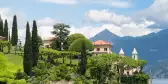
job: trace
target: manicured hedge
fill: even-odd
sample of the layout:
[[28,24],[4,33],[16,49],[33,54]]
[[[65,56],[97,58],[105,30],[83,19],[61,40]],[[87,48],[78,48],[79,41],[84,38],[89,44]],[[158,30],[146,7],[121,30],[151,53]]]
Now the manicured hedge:
[[64,56],[69,57],[67,58],[71,58],[71,56],[79,55],[79,53],[74,51],[59,51],[51,49],[50,49],[44,48],[46,49],[40,49],[40,55],[46,56],[50,55],[51,58],[60,58]]

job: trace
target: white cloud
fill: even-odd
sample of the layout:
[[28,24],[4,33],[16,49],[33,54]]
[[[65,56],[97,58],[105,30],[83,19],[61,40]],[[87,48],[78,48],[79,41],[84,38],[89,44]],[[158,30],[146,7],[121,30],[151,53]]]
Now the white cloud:
[[[90,20],[92,17],[92,20],[97,21],[99,23],[103,22],[101,21],[106,21],[110,23],[104,23],[99,26],[97,26],[93,25],[93,24],[89,26],[77,27],[73,25],[69,25],[71,26],[70,30],[71,34],[76,33],[81,33],[85,35],[86,37],[90,38],[97,34],[98,33],[104,30],[104,29],[108,29],[109,30],[113,33],[119,36],[140,36],[148,34],[153,32],[157,32],[161,30],[158,28],[153,29],[147,28],[150,26],[156,23],[153,21],[149,21],[145,19],[143,21],[139,22],[134,21],[131,17],[127,17],[123,15],[118,15],[115,13],[111,13],[106,10],[102,10],[99,15],[98,11],[94,10],[93,13],[90,14]],[[53,28],[53,26],[57,21],[51,18],[47,17],[40,20],[37,20],[38,24],[39,35],[43,37],[44,38],[52,36],[51,32]],[[108,18],[111,17],[111,19]],[[110,22],[111,20],[111,24]]]
[[57,21],[49,17],[46,17],[37,21],[38,26],[50,26],[55,24],[56,22],[57,24]]
[[153,29],[147,28],[150,26],[156,23],[152,22],[154,21],[150,21],[144,20],[143,22],[139,23],[132,22],[128,24],[125,24],[121,25],[121,29],[122,27],[121,31],[123,35],[128,36],[139,36],[146,35],[153,32],[157,32],[161,30],[162,29],[157,28]]
[[38,34],[43,38],[52,37],[53,35],[51,33],[52,29],[53,31],[53,26],[52,25],[50,26],[39,26],[38,29]]
[[[100,24],[102,24],[102,26],[100,28],[104,29],[107,28],[107,29],[112,27],[113,30],[108,29],[111,31],[111,32],[116,34],[120,36],[139,36],[146,35],[153,32],[157,32],[161,30],[162,29],[156,28],[152,28],[154,29],[149,28],[149,26],[156,24],[155,22],[151,20],[147,20],[144,18],[139,18],[139,22],[135,21],[134,18],[122,15],[117,14],[113,12],[111,12],[106,9],[102,10],[92,10],[88,11],[85,15],[88,20],[91,21],[96,22]],[[96,30],[98,28],[96,28],[91,32],[98,31]],[[88,31],[91,31],[89,28]],[[107,26],[105,27],[104,27],[105,25]],[[93,32],[92,34],[94,34]],[[141,20],[142,19],[144,20]],[[107,25],[108,24],[108,27]]]
[[45,38],[53,36],[51,33],[51,32],[53,29],[53,25],[57,23],[58,21],[55,20],[49,17],[45,17],[45,18],[38,20],[37,19],[38,33],[42,38]]
[[65,4],[72,5],[77,3],[77,0],[41,0],[39,1],[46,2],[47,2],[59,4]]
[[164,21],[168,22],[168,8],[167,3],[168,5],[168,0],[154,0],[153,4],[147,8],[137,13],[137,16],[139,16],[154,20],[161,21],[166,22]]
[[161,29],[158,28],[152,29],[149,28],[147,27],[151,25],[155,23],[153,21],[149,21],[145,20],[143,22],[139,23],[132,22],[127,24],[118,25],[112,24],[102,24],[102,25],[98,27],[90,26],[86,27],[76,28],[73,26],[70,30],[72,35],[74,33],[79,33],[83,34],[87,37],[90,38],[94,36],[98,33],[104,30],[104,29],[108,29],[111,32],[117,35],[122,37],[123,36],[132,36],[134,37],[139,36],[146,35],[153,32],[157,32],[161,30]]
[[117,15],[116,13],[112,12],[111,13],[108,9],[104,9],[102,10],[89,10],[85,15],[88,20],[100,23],[100,22],[104,22],[113,23],[118,25],[131,22],[133,20],[129,17],[127,17],[123,15]]

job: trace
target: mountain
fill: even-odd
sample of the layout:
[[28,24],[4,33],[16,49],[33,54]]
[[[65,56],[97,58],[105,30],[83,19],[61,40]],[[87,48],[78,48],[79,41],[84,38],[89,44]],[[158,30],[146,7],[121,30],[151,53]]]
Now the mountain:
[[155,79],[157,79],[155,78],[159,79],[157,78],[164,79],[168,78],[168,59],[164,59],[166,60],[161,60],[157,62],[156,63],[156,64],[151,65],[147,65],[144,69],[143,71],[147,73],[148,75],[149,73],[151,77]]
[[121,47],[124,51],[126,56],[131,56],[131,54],[133,50],[133,48],[136,48],[138,52],[139,56],[139,59],[143,59],[148,61],[148,64],[156,64],[158,60],[161,60],[168,59],[168,29],[165,29],[157,33],[153,33],[139,37],[132,37],[128,36],[124,37],[120,37],[110,32],[110,31],[106,29],[101,32],[97,34],[92,38],[90,38],[91,41],[100,40],[104,40],[112,43],[113,44],[112,51],[116,53],[118,53]]
[[[117,40],[119,38],[121,38],[115,34],[111,33],[108,29],[106,29],[97,34],[92,38],[90,38],[91,41],[102,40],[103,39],[105,41],[112,42],[110,41]],[[109,36],[111,38],[108,38]],[[108,37],[106,37],[107,35]]]
[[100,40],[104,40],[112,43],[112,51],[116,53],[118,53],[121,47],[124,51],[126,56],[131,56],[131,54],[133,50],[133,48],[136,48],[138,52],[138,55],[139,59],[143,59],[148,61],[147,65],[145,66],[144,71],[149,74],[154,78],[168,78],[168,29],[165,29],[157,33],[153,33],[139,37],[129,37],[131,36],[120,37],[110,32],[110,31],[106,29],[101,32],[97,34],[92,38],[90,38],[91,41]]

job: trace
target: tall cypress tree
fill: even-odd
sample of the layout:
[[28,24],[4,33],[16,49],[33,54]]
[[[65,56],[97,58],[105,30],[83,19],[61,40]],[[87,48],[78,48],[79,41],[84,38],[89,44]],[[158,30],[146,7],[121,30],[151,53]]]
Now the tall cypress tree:
[[32,58],[33,64],[32,62],[33,67],[36,66],[37,66],[38,57],[39,55],[39,51],[38,38],[38,32],[37,27],[35,19],[33,22],[32,35]]
[[0,36],[3,36],[3,21],[0,15]]
[[24,53],[23,62],[24,72],[28,75],[30,76],[31,75],[32,63],[31,58],[32,50],[31,41],[31,37],[29,24],[27,21],[26,30],[26,36],[25,40]]
[[5,20],[4,31],[4,36],[6,39],[7,41],[8,39],[8,24],[7,20]]
[[13,19],[12,34],[11,42],[13,46],[17,45],[18,41],[18,34],[17,23],[17,19],[16,14]]

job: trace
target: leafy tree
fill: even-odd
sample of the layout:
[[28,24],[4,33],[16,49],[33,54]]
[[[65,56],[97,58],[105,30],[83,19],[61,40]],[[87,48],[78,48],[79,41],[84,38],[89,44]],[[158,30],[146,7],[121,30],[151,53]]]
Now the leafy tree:
[[32,63],[33,67],[36,66],[37,66],[37,64],[39,53],[39,49],[38,36],[38,32],[36,22],[34,19],[33,23],[32,36]]
[[4,34],[3,29],[3,21],[0,15],[0,36],[3,36],[3,32]]
[[70,28],[70,26],[62,23],[58,23],[56,24],[55,24],[53,28],[54,28],[54,31],[52,31],[52,35],[53,33],[57,39],[58,42],[60,46],[59,45],[59,50],[63,50],[61,48],[63,47],[62,44],[63,43],[66,41],[67,37],[68,36],[70,32],[69,32],[68,28]]
[[80,38],[76,40],[70,45],[69,50],[72,51],[76,51],[81,53],[80,61],[79,66],[80,64],[79,69],[79,73],[83,75],[84,75],[86,71],[87,59],[87,51],[89,51],[93,50],[94,46],[93,48],[93,45],[88,39],[84,38]]
[[[61,44],[57,38],[55,41],[50,44],[51,48],[57,50],[61,50]],[[63,42],[64,45],[63,46],[64,49],[67,49],[67,41]]]
[[119,59],[118,56],[119,55],[113,54],[103,54],[101,55],[96,56],[92,57],[91,56],[91,61],[90,66],[91,64],[90,71],[91,77],[95,78],[97,80],[95,81],[99,83],[97,84],[106,84],[106,81],[111,83],[115,81],[113,80],[116,80],[116,77],[119,75],[115,74],[118,72],[115,70],[115,65],[114,65],[117,60]]
[[67,42],[68,48],[71,44],[72,43],[77,39],[80,38],[85,38],[85,36],[79,33],[74,33],[76,34],[73,34],[67,37]]
[[7,41],[8,39],[8,24],[7,20],[5,20],[4,31],[4,36],[6,39]]
[[32,63],[31,54],[32,56],[32,51],[31,40],[31,36],[30,31],[29,24],[27,21],[26,30],[26,34],[25,43],[24,50],[23,63],[24,72],[28,75],[31,75]]
[[150,79],[149,75],[148,75],[144,73],[139,73],[137,74],[136,74],[133,76],[135,81],[137,82],[135,83],[142,84],[148,84],[148,79]]
[[12,35],[11,42],[13,46],[17,45],[18,41],[18,34],[17,23],[17,19],[16,14],[13,19],[12,31]]

